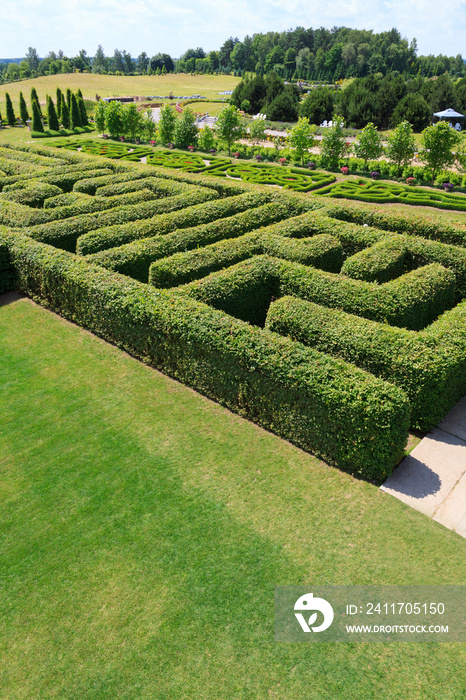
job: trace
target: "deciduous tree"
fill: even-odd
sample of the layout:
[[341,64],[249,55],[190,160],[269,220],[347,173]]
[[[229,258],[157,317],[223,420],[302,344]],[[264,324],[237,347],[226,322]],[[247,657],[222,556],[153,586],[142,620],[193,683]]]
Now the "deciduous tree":
[[420,152],[421,160],[426,163],[431,170],[432,176],[431,184],[433,184],[437,173],[441,168],[454,162],[453,148],[459,142],[459,136],[455,129],[451,128],[448,122],[439,121],[434,125],[427,127],[422,133],[422,148]]

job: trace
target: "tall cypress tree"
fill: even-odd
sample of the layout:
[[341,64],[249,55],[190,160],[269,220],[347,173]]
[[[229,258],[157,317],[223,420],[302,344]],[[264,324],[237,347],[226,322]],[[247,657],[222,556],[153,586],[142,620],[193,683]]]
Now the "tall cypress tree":
[[61,111],[61,122],[63,126],[64,129],[69,129],[70,127],[70,117],[68,107],[64,96],[62,94]]
[[53,130],[58,131],[59,129],[59,124],[54,104],[52,98],[48,96],[47,104],[48,126],[49,130]]
[[19,97],[19,102],[20,116],[24,126],[26,126],[26,124],[29,119],[29,115],[24,97],[22,92],[20,92]]
[[8,93],[5,93],[6,105],[6,116],[7,122],[9,126],[14,126],[16,123],[16,119],[11,99]]
[[59,120],[60,122],[61,120],[61,111],[62,97],[62,93],[59,87],[57,87],[56,92],[56,106],[57,116]]
[[[82,126],[86,126],[88,125],[88,121],[86,108],[82,97],[78,94],[77,97],[77,102],[81,118],[81,122]],[[78,93],[80,92],[79,90]]]
[[66,93],[66,101],[68,108],[71,114],[71,102],[72,92],[70,88],[67,88]]
[[32,131],[39,132],[43,133],[44,131],[43,125],[38,103],[35,99],[32,103],[33,120],[32,121]]
[[2,128],[2,116],[0,111],[0,128]]
[[76,97],[73,93],[71,96],[71,111],[70,116],[71,128],[73,129],[77,127],[82,127],[81,117]]
[[32,103],[35,101],[37,104],[41,117],[42,117],[42,113],[37,92],[34,86],[31,90],[31,106],[32,108]]

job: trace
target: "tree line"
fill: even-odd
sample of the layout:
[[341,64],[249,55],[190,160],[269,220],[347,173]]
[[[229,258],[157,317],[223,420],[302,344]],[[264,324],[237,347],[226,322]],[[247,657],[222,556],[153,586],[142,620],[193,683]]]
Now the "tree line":
[[282,79],[334,82],[349,78],[363,78],[373,74],[385,75],[396,72],[406,76],[428,78],[446,73],[455,78],[466,76],[466,65],[460,53],[455,56],[437,55],[419,56],[415,37],[409,43],[396,28],[381,33],[345,27],[315,28],[297,27],[288,31],[260,33],[245,36],[241,42],[238,38],[228,37],[219,49],[206,53],[202,47],[190,48],[177,59],[165,53],[158,53],[150,57],[144,50],[135,58],[126,50],[115,49],[113,55],[107,56],[100,44],[93,58],[83,49],[74,57],[66,57],[62,51],[50,53],[44,58],[39,58],[36,48],[30,47],[23,61],[0,63],[0,78],[7,81],[52,74],[79,71],[120,74],[158,74],[174,72],[233,73],[242,76],[246,71],[264,75],[274,70]]

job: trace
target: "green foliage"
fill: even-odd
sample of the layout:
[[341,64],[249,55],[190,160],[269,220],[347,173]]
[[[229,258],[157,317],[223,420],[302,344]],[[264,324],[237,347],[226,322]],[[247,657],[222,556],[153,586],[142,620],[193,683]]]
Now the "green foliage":
[[266,127],[265,120],[261,119],[254,119],[251,120],[247,129],[253,142],[257,143],[265,137],[265,129]]
[[422,148],[420,152],[420,157],[428,166],[431,170],[432,174],[432,185],[439,169],[454,162],[454,158],[453,149],[460,139],[455,129],[451,128],[448,122],[439,121],[434,125],[427,127],[422,133]]
[[61,122],[64,129],[69,129],[70,127],[70,114],[68,106],[64,96],[62,95],[61,107],[60,111],[61,115]]
[[412,406],[411,425],[413,429],[427,431],[437,424],[442,416],[460,399],[466,388],[465,361],[464,354],[447,341],[448,345],[434,349],[428,339],[432,333],[430,329],[420,333],[390,326],[361,318],[336,309],[331,309],[293,297],[283,297],[271,305],[267,317],[267,326],[270,330],[288,336],[317,350],[337,356],[400,387],[408,396]]
[[14,126],[16,123],[16,119],[11,99],[9,94],[5,92],[6,108],[6,116],[7,122],[9,126]]
[[89,124],[85,104],[83,99],[82,94],[78,94],[81,92],[79,89],[76,97],[80,115],[81,120],[81,124],[82,126],[86,126]]
[[195,115],[189,107],[185,107],[181,115],[176,121],[173,136],[173,140],[176,147],[186,149],[191,145],[195,145],[198,131],[197,128]]
[[173,142],[176,119],[175,110],[168,104],[166,104],[161,107],[160,111],[157,134],[158,132],[158,139],[165,145]]
[[383,147],[376,128],[372,122],[369,122],[358,135],[358,139],[354,146],[354,150],[356,157],[363,159],[364,163],[364,171],[368,160],[376,160],[382,155]]
[[325,129],[322,137],[320,151],[322,158],[322,163],[331,169],[336,169],[338,166],[338,161],[346,154],[348,149],[344,132],[344,123],[343,118],[339,115],[334,115],[332,127]]
[[198,133],[198,146],[202,151],[207,152],[214,148],[215,144],[215,135],[212,129],[206,124]]
[[315,141],[314,136],[315,128],[311,126],[307,117],[300,117],[297,123],[288,134],[287,141],[287,145],[294,149],[297,158],[301,160],[301,164],[304,165],[304,157],[309,155],[309,149],[313,147]]
[[39,107],[37,102],[33,100],[32,105],[32,110],[33,114],[32,123],[32,131],[42,133],[44,132],[44,128],[42,122],[42,120]]
[[20,114],[21,120],[24,126],[26,126],[29,119],[29,115],[24,97],[22,92],[20,92],[19,97],[19,102]]
[[396,126],[404,121],[408,121],[412,126],[415,132],[419,132],[427,126],[431,120],[432,116],[431,110],[425,98],[420,93],[408,93],[403,97],[394,110],[392,118],[393,125]]
[[462,211],[466,210],[466,196],[453,194],[422,188],[416,188],[408,185],[370,180],[360,178],[358,179],[350,179],[316,190],[317,195],[358,200],[366,202],[385,203],[399,202],[405,204],[416,206],[427,206],[441,209],[456,210]]
[[121,110],[122,129],[123,133],[130,135],[133,140],[137,137],[135,136],[140,133],[142,129],[142,118],[140,112],[139,112],[135,103],[131,102],[124,105]]
[[97,130],[104,133],[107,119],[106,108],[106,104],[103,100],[99,100],[95,108],[94,115],[94,120]]
[[51,97],[48,97],[47,102],[47,116],[48,126],[49,130],[54,130],[59,131],[59,124],[54,104]]
[[108,103],[106,109],[106,122],[107,128],[111,135],[116,137],[121,134],[123,129],[122,110],[122,104],[117,100],[113,100]]
[[331,120],[334,109],[334,93],[326,87],[321,86],[311,90],[309,94],[300,105],[298,114],[302,117],[307,117],[310,123],[315,125],[319,125],[325,121]]
[[386,152],[389,160],[395,164],[397,168],[397,174],[399,175],[403,166],[407,165],[412,159],[416,150],[413,132],[411,124],[405,120],[398,124],[395,129],[390,132],[387,137],[387,145]]
[[73,92],[71,95],[70,126],[73,130],[74,128],[82,126],[81,116],[79,108],[77,102],[76,96]]
[[239,111],[233,104],[225,106],[220,112],[216,124],[216,131],[220,139],[224,140],[227,143],[229,156],[231,154],[231,146],[233,142],[241,137],[243,130]]

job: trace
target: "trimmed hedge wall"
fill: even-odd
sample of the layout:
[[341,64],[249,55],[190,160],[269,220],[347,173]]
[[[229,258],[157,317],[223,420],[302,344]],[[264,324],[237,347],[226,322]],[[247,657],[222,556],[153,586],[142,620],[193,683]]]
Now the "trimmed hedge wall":
[[358,224],[373,226],[379,229],[436,240],[448,244],[466,247],[466,232],[452,225],[429,221],[414,214],[400,213],[389,210],[377,210],[357,202],[347,202],[326,201],[325,214],[333,218]]
[[403,453],[409,419],[409,403],[404,393],[396,387],[348,364],[273,333],[265,332],[192,300],[171,293],[158,291],[140,283],[111,273],[78,258],[17,234],[4,237],[19,275],[20,288],[35,299],[162,370],[300,446],[353,473],[380,481],[388,475]]
[[[102,227],[119,224],[123,221],[135,221],[152,217],[157,213],[168,212],[183,208],[186,203],[186,194],[142,202],[138,204],[127,204],[118,206],[104,212],[100,211],[60,220],[56,222],[52,222],[29,227],[25,229],[25,233],[35,240],[51,244],[58,248],[75,252],[77,239],[85,233]],[[213,190],[209,191],[203,188],[199,189],[190,193],[190,200],[202,203],[219,195]],[[101,240],[104,247],[111,247],[106,245],[108,241],[104,236]],[[138,223],[133,226],[138,230]]]
[[[267,194],[249,193],[233,197],[189,206],[179,211],[168,214],[156,216],[146,220],[103,228],[81,237],[78,241],[77,252],[81,255],[88,255],[100,251],[105,250],[141,239],[149,238],[172,232],[179,228],[186,228],[205,223],[214,222],[218,219],[222,219],[240,212],[250,210],[272,200],[272,196]],[[205,189],[200,189],[200,193],[204,193]],[[249,216],[254,216],[250,211]]]
[[[282,219],[290,213],[290,207],[283,203],[273,202],[250,208],[251,196],[241,195],[218,203],[218,207],[195,211],[195,218],[187,212],[187,216],[166,217],[157,222],[157,230],[160,235],[125,245],[87,257],[89,261],[129,276],[144,282],[148,281],[149,269],[152,262],[180,251],[190,250],[211,243],[241,236],[244,232],[255,229],[268,223]],[[210,222],[193,228],[188,225],[197,219],[206,219]],[[224,216],[235,209],[247,209],[231,216]],[[172,228],[175,224],[187,226],[173,231]],[[262,200],[255,195],[253,196],[258,205]]]
[[17,281],[17,275],[14,266],[11,261],[9,248],[6,242],[2,238],[6,233],[6,229],[0,227],[0,294],[2,294],[12,290],[16,287]]
[[[337,356],[397,385],[405,391],[412,405],[411,428],[427,431],[437,424],[462,396],[466,391],[466,312],[462,322],[464,336],[462,346],[455,347],[445,333],[441,345],[429,346],[425,341],[426,334],[436,333],[428,327],[420,333],[392,327],[292,297],[284,297],[270,304],[265,327],[333,356]],[[453,312],[449,311],[440,318],[445,319]]]
[[297,240],[288,239],[267,232],[273,226],[248,234],[236,239],[224,240],[193,250],[174,254],[151,264],[149,274],[149,283],[159,288],[175,287],[195,280],[254,256],[265,254],[309,265],[332,272],[339,272],[343,259],[341,246],[338,240],[325,234],[318,235],[312,238]]
[[341,273],[354,279],[363,280],[369,282],[385,283],[402,275],[404,271],[407,252],[406,246],[402,238],[397,236],[393,238],[387,239],[376,243],[372,246],[357,253],[346,260],[342,266]]
[[451,308],[454,301],[455,277],[452,272],[435,263],[412,271],[383,285],[374,284],[328,273],[294,263],[283,261],[276,261],[277,271],[280,281],[280,296],[291,294],[322,305],[343,310],[370,319],[413,330],[420,330],[430,323],[447,309]]

